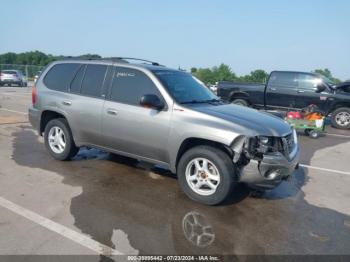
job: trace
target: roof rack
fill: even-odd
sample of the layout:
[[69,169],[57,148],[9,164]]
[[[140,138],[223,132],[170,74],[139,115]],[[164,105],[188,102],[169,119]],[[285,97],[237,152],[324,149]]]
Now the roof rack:
[[110,58],[101,58],[103,59],[116,60],[117,62],[121,62],[120,61],[128,63],[127,59],[128,60],[137,61],[145,62],[143,63],[148,63],[155,66],[159,66],[161,65],[157,62],[152,61],[143,59],[128,57],[112,57]]
[[129,63],[128,60],[136,61],[140,61],[146,63],[156,66],[164,66],[156,62],[152,61],[143,59],[128,57],[114,57],[96,58],[83,58],[77,57],[67,56],[61,59],[62,60],[76,60],[74,59],[81,60],[91,60],[89,61],[98,60],[102,60],[115,62],[124,63]]

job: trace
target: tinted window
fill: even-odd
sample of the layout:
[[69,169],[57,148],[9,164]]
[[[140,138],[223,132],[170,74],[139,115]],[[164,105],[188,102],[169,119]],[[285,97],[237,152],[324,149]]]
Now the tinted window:
[[100,97],[103,83],[104,80],[107,67],[106,65],[100,65],[88,64],[86,68],[81,90],[81,93],[90,96],[96,97]]
[[315,90],[316,90],[317,83],[321,83],[321,79],[316,77],[312,75],[304,74],[299,74],[298,79],[298,88],[302,89]]
[[62,64],[58,64],[52,67],[46,75],[44,79],[44,82],[47,87],[54,90],[61,91],[66,91],[68,90],[68,86],[70,83],[75,74],[76,70],[80,67],[80,64],[74,63],[66,63]]
[[1,71],[5,74],[9,74],[14,75],[18,73],[16,71],[4,70],[5,71]]
[[119,102],[134,105],[139,105],[140,98],[144,95],[149,94],[155,94],[162,98],[157,88],[154,84],[151,79],[142,72],[137,70],[125,68],[116,67],[111,91],[111,100]]
[[268,85],[272,87],[281,88],[296,88],[297,86],[297,75],[296,73],[280,72],[273,72],[270,77]]
[[85,70],[86,65],[82,65],[79,69],[70,85],[70,92],[75,93],[79,93],[81,88],[81,85]]
[[185,72],[166,70],[154,70],[153,72],[159,79],[170,94],[177,102],[182,103],[186,103],[194,101],[206,101],[216,99],[218,99],[214,94],[197,79],[190,74]]

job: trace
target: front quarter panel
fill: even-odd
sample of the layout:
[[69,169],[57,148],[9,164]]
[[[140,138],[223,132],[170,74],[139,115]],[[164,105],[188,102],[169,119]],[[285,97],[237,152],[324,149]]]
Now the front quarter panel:
[[208,140],[220,143],[229,147],[235,139],[243,134],[248,136],[252,136],[256,135],[250,130],[245,129],[237,125],[237,126],[224,120],[214,117],[186,108],[174,106],[171,124],[171,129],[169,139],[169,145],[170,167],[172,172],[176,173],[176,165],[177,155],[182,144],[187,139],[192,138],[196,138]]

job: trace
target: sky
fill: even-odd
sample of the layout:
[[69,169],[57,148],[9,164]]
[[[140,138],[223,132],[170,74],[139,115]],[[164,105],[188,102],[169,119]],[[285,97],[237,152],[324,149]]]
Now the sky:
[[0,0],[1,13],[0,18],[0,53],[11,52],[21,52],[37,50],[55,55],[78,55],[88,53],[94,53],[104,56],[114,56],[135,57],[153,60],[170,67],[189,69],[193,67],[210,67],[225,63],[238,75],[246,74],[255,69],[263,69],[269,72],[273,70],[288,70],[309,71],[319,68],[329,68],[335,77],[345,80],[350,78],[350,0],[296,0],[292,1],[282,0],[170,0],[75,0],[48,1],[44,0]]

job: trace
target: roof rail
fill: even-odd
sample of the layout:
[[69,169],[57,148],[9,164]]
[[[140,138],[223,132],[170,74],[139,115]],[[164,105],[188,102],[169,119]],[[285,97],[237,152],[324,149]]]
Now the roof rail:
[[123,60],[127,62],[127,60],[137,61],[146,62],[144,63],[149,63],[155,66],[159,66],[161,65],[157,62],[152,61],[143,59],[128,57],[117,57],[113,58],[116,59]]
[[102,60],[123,63],[130,63],[126,60],[138,61],[145,62],[143,63],[148,63],[155,66],[163,66],[157,62],[152,61],[143,59],[128,57],[113,57],[95,58],[84,58],[78,57],[66,56],[59,60],[75,60],[73,59],[82,60],[92,60],[90,61],[97,60]]

